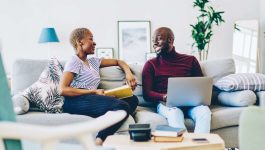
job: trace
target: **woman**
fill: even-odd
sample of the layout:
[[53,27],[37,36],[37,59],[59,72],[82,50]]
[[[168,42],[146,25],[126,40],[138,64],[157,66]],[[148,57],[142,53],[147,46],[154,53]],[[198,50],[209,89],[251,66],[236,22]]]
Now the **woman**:
[[105,96],[103,89],[97,89],[100,82],[99,67],[120,66],[126,74],[126,78],[127,84],[131,86],[134,90],[137,84],[135,79],[128,65],[124,62],[120,60],[111,59],[87,58],[87,55],[94,54],[96,44],[93,40],[93,35],[89,29],[83,28],[77,28],[71,33],[70,41],[75,50],[76,54],[66,63],[64,71],[63,76],[60,83],[60,94],[65,97],[65,101],[63,107],[63,111],[68,113],[85,115],[93,117],[98,117],[105,114],[108,111],[125,110],[127,113],[126,117],[121,121],[106,129],[99,132],[96,139],[96,144],[101,145],[108,135],[114,134],[128,117],[128,115],[134,112],[138,104],[138,100],[136,96],[131,97],[123,100],[119,100],[113,97]]

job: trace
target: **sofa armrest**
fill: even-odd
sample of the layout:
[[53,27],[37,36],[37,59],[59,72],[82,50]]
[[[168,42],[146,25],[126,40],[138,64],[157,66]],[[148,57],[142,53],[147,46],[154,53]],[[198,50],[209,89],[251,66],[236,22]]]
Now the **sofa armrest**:
[[265,107],[265,91],[260,91],[256,93],[257,97],[259,101],[259,105],[263,107]]

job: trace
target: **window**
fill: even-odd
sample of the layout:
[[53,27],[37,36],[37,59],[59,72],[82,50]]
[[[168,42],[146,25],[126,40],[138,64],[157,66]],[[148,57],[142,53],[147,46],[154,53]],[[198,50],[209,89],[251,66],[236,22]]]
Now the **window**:
[[257,51],[257,40],[258,35],[257,30],[253,28],[249,28],[244,26],[240,26],[239,24],[236,24],[236,27],[234,31],[233,49],[233,56],[235,61],[236,67],[236,72],[239,73],[255,73],[256,71]]

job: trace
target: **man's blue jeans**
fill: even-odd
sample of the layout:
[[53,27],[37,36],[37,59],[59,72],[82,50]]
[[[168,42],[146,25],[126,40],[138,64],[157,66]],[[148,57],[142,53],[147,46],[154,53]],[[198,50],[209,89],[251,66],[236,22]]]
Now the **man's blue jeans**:
[[[188,109],[187,114],[189,118],[193,119],[193,120],[195,123],[195,128],[194,133],[208,133],[210,132],[211,116],[211,112],[208,106],[199,105],[201,106],[191,107],[192,108]],[[157,112],[161,115],[165,117],[168,121],[169,126],[175,127],[178,128],[186,128],[184,122],[184,115],[183,111],[179,108],[175,107],[168,107],[163,104],[160,103],[157,108]]]

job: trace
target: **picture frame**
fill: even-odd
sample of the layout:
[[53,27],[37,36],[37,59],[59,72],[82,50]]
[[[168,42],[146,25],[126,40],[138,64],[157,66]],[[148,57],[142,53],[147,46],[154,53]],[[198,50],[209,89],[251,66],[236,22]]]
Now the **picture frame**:
[[148,61],[150,59],[157,57],[157,54],[154,52],[150,52],[152,53],[146,53],[146,61]]
[[146,53],[150,53],[151,51],[151,28],[150,21],[118,21],[118,49],[119,59],[121,59],[129,63],[145,63],[146,61]]
[[101,58],[109,59],[113,59],[114,57],[114,52],[113,48],[96,48],[96,57]]

